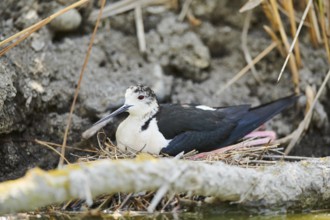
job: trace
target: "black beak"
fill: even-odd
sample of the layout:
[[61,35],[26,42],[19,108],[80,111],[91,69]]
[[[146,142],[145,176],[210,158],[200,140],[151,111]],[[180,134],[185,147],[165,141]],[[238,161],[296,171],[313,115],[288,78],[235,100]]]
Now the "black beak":
[[113,117],[128,110],[132,105],[124,105],[120,107],[120,108],[108,115],[107,115],[92,125],[92,127],[85,131],[82,135],[83,138],[87,139],[94,135],[94,134],[108,123],[111,119]]

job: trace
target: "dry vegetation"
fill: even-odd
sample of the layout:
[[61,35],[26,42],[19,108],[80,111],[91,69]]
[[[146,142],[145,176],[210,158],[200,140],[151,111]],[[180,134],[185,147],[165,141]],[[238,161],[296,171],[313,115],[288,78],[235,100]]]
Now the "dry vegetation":
[[[178,211],[188,207],[196,205],[202,202],[213,202],[213,198],[209,197],[183,194],[176,194],[172,193],[166,194],[159,199],[155,199],[158,192],[149,191],[151,192],[131,193],[117,193],[109,195],[102,195],[95,199],[91,210],[96,211],[104,211],[115,216],[127,215],[131,216],[140,215],[149,211],[169,212]],[[219,152],[208,154],[199,154],[192,152],[176,157],[185,160],[192,160],[198,163],[207,163],[211,164],[217,161],[221,161],[231,165],[239,166],[247,168],[254,168],[273,165],[279,161],[301,161],[299,160],[309,159],[305,157],[287,156],[283,153],[284,148],[275,143],[256,145],[250,146],[259,139],[247,139],[236,145],[231,146],[224,149]],[[138,153],[120,151],[111,141],[104,132],[99,132],[97,135],[98,146],[92,150],[94,156],[82,157],[78,157],[78,162],[88,162],[103,159],[109,159],[113,160],[135,158]],[[54,211],[75,211],[87,208],[82,200],[73,200],[59,206],[47,207]],[[139,154],[139,156],[148,159],[162,156],[154,155]],[[40,144],[57,147],[55,144],[39,142]]]

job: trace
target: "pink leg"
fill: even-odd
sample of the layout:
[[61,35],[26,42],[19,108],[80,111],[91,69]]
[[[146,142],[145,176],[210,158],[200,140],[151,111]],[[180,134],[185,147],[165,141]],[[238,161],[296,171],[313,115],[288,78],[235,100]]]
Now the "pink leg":
[[213,151],[202,153],[197,154],[188,158],[192,160],[204,158],[212,154],[220,154],[230,150],[239,149],[239,148],[255,146],[267,144],[275,140],[276,138],[276,133],[272,131],[254,131],[244,137],[243,139],[251,139],[253,140],[249,140],[243,141],[234,145],[232,145],[218,149]]
[[276,133],[273,131],[254,131],[245,136],[244,137],[243,139],[253,138],[266,137],[270,138],[272,142],[273,141],[276,140]]

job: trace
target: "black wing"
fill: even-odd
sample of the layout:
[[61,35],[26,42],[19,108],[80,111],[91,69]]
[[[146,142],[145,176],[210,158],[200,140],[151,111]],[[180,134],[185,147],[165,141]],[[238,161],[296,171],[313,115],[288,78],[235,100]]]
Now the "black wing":
[[221,126],[225,127],[227,126],[232,127],[232,124],[236,125],[237,121],[247,113],[250,107],[249,105],[244,105],[229,107],[216,108],[216,110],[203,110],[192,105],[166,104],[160,105],[160,109],[156,116],[158,126],[160,131],[166,139],[172,139],[177,136],[185,132],[192,131],[213,131]]
[[183,151],[186,153],[194,149],[198,151],[208,151],[213,149],[226,140],[237,126],[241,118],[246,115],[250,108],[250,105],[245,105],[229,107],[218,108],[215,110],[204,110],[194,107],[196,106],[180,105],[161,105],[159,113],[157,113],[156,117],[159,129],[166,139],[173,139],[166,148],[162,149],[162,153],[170,155],[175,155]]
[[[157,118],[160,131],[164,134],[166,139],[172,139],[168,146],[162,149],[162,153],[170,155],[175,155],[183,151],[186,153],[192,150],[196,150],[200,152],[206,152],[232,144],[257,128],[262,124],[291,105],[296,101],[297,96],[292,96],[283,98],[270,103],[259,106],[255,108],[250,108],[247,105],[221,108],[214,111],[206,111],[189,106],[183,111],[180,106],[167,105],[162,107]],[[165,113],[169,115],[163,117],[160,115]]]

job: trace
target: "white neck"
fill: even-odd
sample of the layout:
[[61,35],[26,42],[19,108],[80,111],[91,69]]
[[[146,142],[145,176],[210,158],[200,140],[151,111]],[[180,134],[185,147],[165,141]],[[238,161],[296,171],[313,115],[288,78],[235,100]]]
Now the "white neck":
[[159,109],[159,107],[157,104],[156,106],[152,106],[154,107],[150,110],[150,109],[146,111],[141,111],[141,110],[138,112],[129,112],[129,117],[136,118],[137,118],[144,121],[145,120],[150,118],[156,114]]

